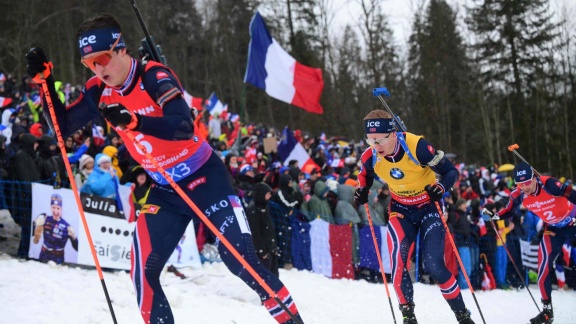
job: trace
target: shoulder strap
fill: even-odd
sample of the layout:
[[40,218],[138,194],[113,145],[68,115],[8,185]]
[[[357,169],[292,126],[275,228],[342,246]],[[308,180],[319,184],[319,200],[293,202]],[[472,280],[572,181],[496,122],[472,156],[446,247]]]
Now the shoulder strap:
[[419,161],[415,158],[414,157],[409,148],[406,142],[403,132],[397,132],[396,134],[401,146],[402,146],[405,152],[408,156],[416,165],[420,166],[420,165]]

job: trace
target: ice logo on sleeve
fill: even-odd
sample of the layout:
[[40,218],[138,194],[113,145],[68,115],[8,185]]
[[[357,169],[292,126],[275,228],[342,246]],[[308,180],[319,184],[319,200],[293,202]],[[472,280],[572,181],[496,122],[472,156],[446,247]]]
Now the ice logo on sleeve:
[[228,196],[228,198],[233,208],[234,213],[239,225],[242,234],[251,234],[246,215],[241,202],[240,198],[236,196]]

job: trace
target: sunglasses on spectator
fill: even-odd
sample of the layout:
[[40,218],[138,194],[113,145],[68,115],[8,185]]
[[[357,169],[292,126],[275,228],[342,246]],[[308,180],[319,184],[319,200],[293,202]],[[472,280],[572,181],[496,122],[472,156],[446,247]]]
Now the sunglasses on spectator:
[[388,139],[392,134],[393,133],[389,133],[387,136],[380,138],[366,138],[366,142],[370,145],[372,146],[375,145],[383,145],[383,144],[387,138]]
[[92,57],[86,58],[82,58],[81,61],[84,66],[93,70],[96,69],[96,64],[101,65],[99,66],[104,66],[108,65],[112,57],[112,53],[117,45],[121,37],[121,34],[119,34],[117,39],[110,49],[98,55]]

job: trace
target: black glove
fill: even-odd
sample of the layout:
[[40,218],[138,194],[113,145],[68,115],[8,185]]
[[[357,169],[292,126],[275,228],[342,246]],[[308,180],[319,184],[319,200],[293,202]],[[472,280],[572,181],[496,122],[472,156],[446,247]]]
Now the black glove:
[[442,186],[436,183],[437,184],[430,185],[426,185],[425,188],[424,188],[430,198],[435,201],[439,201],[441,200],[444,193],[444,190]]
[[359,206],[367,203],[368,202],[368,198],[369,188],[365,187],[360,187],[355,190],[354,197],[355,203]]
[[27,68],[26,67],[27,73],[36,83],[41,83],[39,73],[44,72],[44,78],[48,78],[51,73],[52,67],[52,63],[49,61],[44,52],[41,48],[33,48],[26,54]]
[[115,127],[119,126],[131,129],[138,129],[140,125],[140,120],[138,114],[133,113],[128,109],[121,104],[115,103],[116,104],[111,104],[99,110],[103,117],[111,124]]

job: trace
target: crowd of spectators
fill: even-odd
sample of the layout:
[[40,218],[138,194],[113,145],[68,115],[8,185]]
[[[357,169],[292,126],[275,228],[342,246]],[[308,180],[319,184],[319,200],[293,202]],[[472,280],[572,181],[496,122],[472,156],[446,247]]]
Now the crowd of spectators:
[[[260,124],[244,125],[225,111],[212,117],[207,111],[201,111],[195,122],[199,135],[204,137],[224,161],[248,215],[257,254],[265,265],[278,275],[278,268],[290,269],[293,265],[291,250],[289,216],[304,221],[321,219],[331,224],[360,227],[369,225],[365,206],[355,206],[353,195],[359,168],[358,158],[365,148],[363,141],[357,143],[339,137],[311,136],[299,130],[294,131],[294,135],[315,162],[313,166],[300,166],[296,160],[283,163],[273,148],[265,148],[264,141],[268,138],[280,138],[280,131]],[[511,265],[503,245],[507,247],[521,268],[520,239],[536,244],[541,236],[541,221],[530,212],[522,210],[510,221],[499,221],[494,224],[483,220],[481,208],[498,209],[506,204],[513,182],[494,166],[483,167],[469,166],[454,161],[460,172],[460,178],[453,189],[444,195],[446,220],[474,289],[482,287],[483,274],[488,265],[492,268],[497,287],[503,289],[522,286],[522,282]],[[19,186],[30,186],[30,182],[41,182],[58,187],[71,188],[56,140],[42,115],[42,109],[37,86],[25,77],[18,86],[13,77],[0,74],[0,97],[10,98],[11,102],[2,107],[2,124],[0,128],[0,209],[11,209],[13,219],[22,227],[22,241],[17,256],[27,257],[30,222],[30,197],[14,197],[6,183],[10,181],[17,182]],[[102,119],[94,122],[64,140],[65,149],[74,172],[73,179],[82,193],[114,198],[116,186],[134,183],[133,201],[139,204],[144,203],[152,180],[141,166],[131,159],[122,141],[116,133],[108,128]],[[368,205],[373,224],[377,226],[387,226],[390,192],[387,183],[375,181],[370,191]],[[81,88],[58,82],[59,101],[69,103],[79,96]],[[458,277],[462,288],[468,286],[456,263],[450,260],[451,249],[447,248],[447,262]],[[429,281],[424,272],[416,280]],[[202,239],[210,241],[212,235],[199,235]],[[31,190],[20,191],[29,195]],[[366,269],[357,269],[359,274]],[[502,239],[497,238],[496,230]]]

